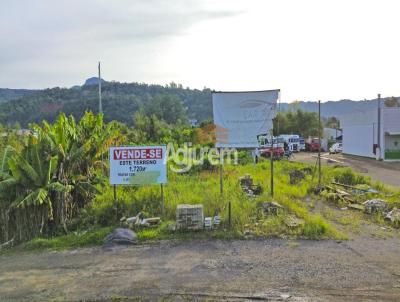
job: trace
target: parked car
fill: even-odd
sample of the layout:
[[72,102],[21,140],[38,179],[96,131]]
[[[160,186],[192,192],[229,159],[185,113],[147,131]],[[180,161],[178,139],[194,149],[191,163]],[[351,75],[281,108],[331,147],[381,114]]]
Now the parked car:
[[329,153],[331,154],[335,153],[339,153],[343,151],[342,143],[334,143],[329,149]]
[[[275,159],[280,159],[284,156],[285,152],[283,147],[274,147],[272,151]],[[266,147],[268,148],[264,148],[260,149],[260,154],[262,157],[269,158],[271,155],[271,147]]]

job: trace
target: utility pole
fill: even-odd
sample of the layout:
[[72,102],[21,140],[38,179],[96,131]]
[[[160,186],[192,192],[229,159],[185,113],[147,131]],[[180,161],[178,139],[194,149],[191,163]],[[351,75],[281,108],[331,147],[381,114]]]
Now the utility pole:
[[99,61],[98,66],[98,80],[99,96],[99,113],[102,113],[103,112],[102,108],[102,104],[101,87],[101,64]]
[[318,189],[322,188],[321,187],[321,143],[322,145],[321,138],[321,103],[319,99],[318,104],[318,121],[319,119],[318,128],[319,145],[318,152]]
[[[101,86],[101,64],[99,60],[98,67],[98,77],[99,101],[99,114],[102,114],[103,112],[102,107],[102,103]],[[103,176],[104,174],[104,163],[103,152],[101,152],[101,156],[102,168]],[[116,188],[114,184],[114,199],[116,199]]]

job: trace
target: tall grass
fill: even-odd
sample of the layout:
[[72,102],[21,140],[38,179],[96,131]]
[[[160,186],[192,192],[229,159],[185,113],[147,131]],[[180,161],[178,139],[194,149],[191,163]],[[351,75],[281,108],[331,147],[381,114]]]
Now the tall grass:
[[[271,237],[299,237],[311,239],[336,238],[347,238],[327,221],[333,221],[324,211],[321,215],[309,211],[312,205],[325,197],[311,193],[317,184],[317,177],[312,173],[306,174],[305,179],[294,185],[290,185],[289,172],[295,169],[313,171],[313,166],[294,162],[280,161],[274,163],[274,198],[270,193],[270,161],[264,160],[258,164],[226,165],[223,170],[223,195],[220,194],[219,169],[196,169],[185,174],[169,173],[168,182],[164,187],[165,202],[163,219],[164,223],[159,228],[139,230],[137,234],[140,241],[159,239],[179,238],[183,239],[198,238],[238,238],[249,231],[256,236]],[[133,216],[142,211],[147,216],[162,216],[161,194],[159,185],[137,186],[117,186],[117,200],[114,200],[113,186],[107,185],[99,189],[103,192],[97,196],[93,203],[82,210],[77,220],[71,222],[69,227],[76,232],[70,235],[46,239],[36,239],[27,244],[27,248],[63,248],[99,244],[112,225],[117,226],[121,217]],[[175,220],[176,208],[178,204],[203,204],[205,216],[221,215],[223,224],[218,232],[184,233],[171,233],[166,226]],[[323,184],[330,184],[334,181],[352,185],[364,184],[379,190],[379,195],[363,194],[358,198],[365,199],[369,198],[384,198],[390,205],[400,207],[400,191],[394,191],[379,183],[372,183],[369,178],[358,174],[347,168],[323,167]],[[249,197],[241,191],[238,178],[249,173],[256,184],[260,184],[263,189],[262,195],[255,197]],[[261,202],[273,200],[281,204],[286,209],[277,216],[265,216],[261,214]],[[297,227],[293,228],[286,226],[286,219],[290,216],[295,216],[303,222]],[[232,206],[232,229],[227,228],[229,202]]]
[[[232,227],[234,231],[242,233],[258,220],[263,219],[255,231],[259,235],[268,236],[289,233],[311,238],[333,237],[337,235],[333,227],[321,217],[309,213],[303,201],[312,187],[316,185],[316,179],[309,175],[297,185],[289,185],[289,171],[308,167],[304,164],[285,161],[274,162],[274,199],[270,194],[270,161],[263,161],[259,164],[233,165],[226,165],[223,169],[223,196],[220,193],[219,173],[218,169],[201,171],[194,173],[179,174],[170,172],[168,177],[169,181],[164,187],[165,205],[164,220],[175,220],[177,204],[202,204],[204,208],[204,216],[220,215],[226,228],[228,217],[228,204],[231,203],[232,209]],[[161,216],[161,200],[160,187],[155,185],[136,187],[117,187],[117,202],[113,197],[113,189],[110,185],[103,188],[103,194],[99,195],[91,207],[81,217],[81,225],[96,224],[105,226],[117,223],[122,216],[134,216],[141,210],[148,216]],[[288,210],[279,217],[259,218],[260,203],[273,200],[282,204]],[[259,197],[248,197],[241,189],[239,185],[239,177],[249,173],[253,178],[255,183],[262,186],[263,192]],[[294,231],[287,228],[284,223],[285,215],[295,215],[304,220],[304,224]]]

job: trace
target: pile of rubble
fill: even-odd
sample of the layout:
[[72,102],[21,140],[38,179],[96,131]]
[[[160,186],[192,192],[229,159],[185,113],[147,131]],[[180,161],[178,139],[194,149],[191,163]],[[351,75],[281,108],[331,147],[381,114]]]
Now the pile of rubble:
[[262,212],[263,216],[276,215],[281,214],[283,211],[284,209],[285,208],[278,203],[273,201],[268,201],[270,202],[265,202],[261,203]]
[[247,196],[251,197],[259,195],[262,193],[262,188],[260,184],[254,184],[253,182],[253,178],[248,174],[247,174],[242,177],[239,178],[239,182],[242,189],[244,193],[246,193]]
[[400,227],[400,209],[394,208],[392,210],[385,215],[385,219],[390,220],[396,227]]
[[300,170],[292,170],[289,172],[290,184],[293,185],[297,184],[301,181],[305,179],[305,174]]
[[129,218],[125,217],[125,216],[120,219],[120,223],[124,226],[126,226],[132,229],[134,229],[138,227],[153,227],[158,226],[161,222],[161,218],[159,217],[145,218],[143,213],[139,212],[136,216],[130,217]]
[[209,230],[214,229],[219,227],[221,221],[220,216],[217,215],[213,217],[204,217],[203,210],[203,205],[192,205],[182,204],[177,206],[176,215],[176,229],[181,230],[200,230],[204,229]]
[[373,214],[378,213],[383,215],[387,220],[391,221],[393,225],[400,227],[400,209],[394,208],[389,212],[389,208],[388,203],[384,200],[376,198],[367,200],[363,202],[359,202],[365,194],[378,194],[379,192],[373,188],[367,187],[357,187],[335,183],[331,183],[334,185],[343,187],[349,191],[342,190],[336,187],[327,185],[320,189],[320,194],[324,196],[327,200],[335,202],[345,206],[341,208],[343,210],[350,209],[362,211],[368,214]]
[[388,207],[387,203],[383,200],[379,199],[370,199],[372,200],[368,200],[363,203],[365,210],[365,212],[369,214],[378,213],[382,213],[386,211]]

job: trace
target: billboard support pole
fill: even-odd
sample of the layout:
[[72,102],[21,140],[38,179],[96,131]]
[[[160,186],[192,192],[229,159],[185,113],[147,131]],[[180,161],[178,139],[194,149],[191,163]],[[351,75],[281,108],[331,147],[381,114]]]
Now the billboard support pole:
[[116,190],[116,186],[114,183],[113,187],[114,199],[115,202],[117,199],[117,194]]
[[164,217],[165,207],[164,192],[164,187],[162,183],[160,185],[161,201],[161,216]]
[[[219,174],[220,178],[220,193],[221,199],[223,196],[223,162],[224,160],[222,148],[219,148],[220,164]],[[231,227],[231,219],[232,221],[231,213],[232,215],[231,206],[231,201],[229,201],[228,204],[228,224],[230,229]]]
[[220,170],[219,168],[220,172],[220,194],[222,198],[223,195],[223,153],[221,152],[221,148],[219,148],[220,162]]
[[318,152],[318,189],[322,188],[321,187],[321,143],[322,145],[321,136],[321,102],[319,99],[318,104],[318,120],[319,118],[318,128],[319,145]]
[[273,153],[273,133],[271,130],[271,148],[270,157],[271,179],[271,197],[274,197],[274,175],[273,158],[274,154]]

